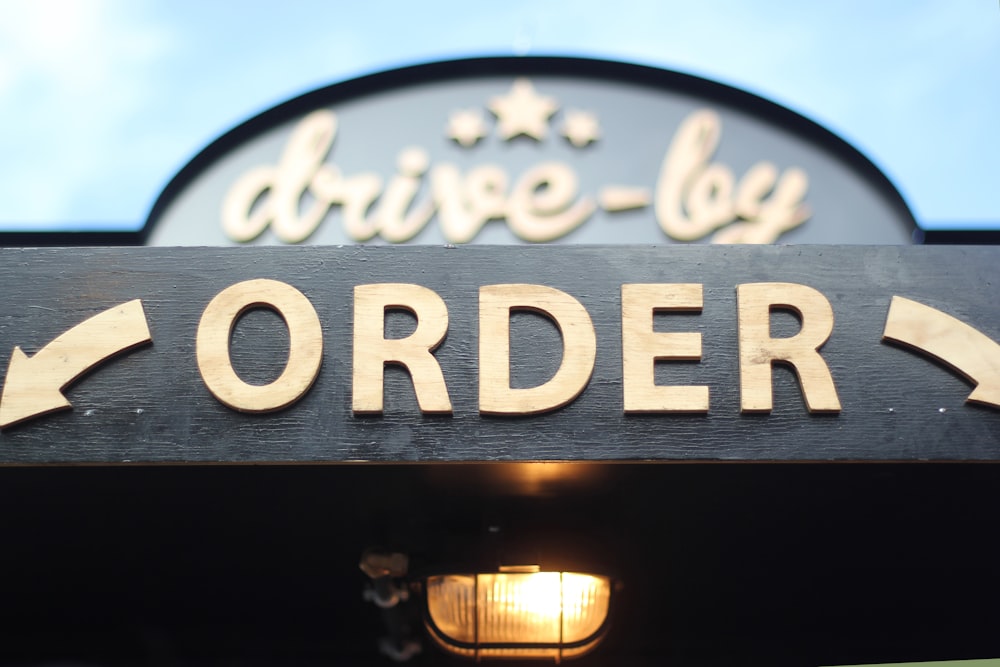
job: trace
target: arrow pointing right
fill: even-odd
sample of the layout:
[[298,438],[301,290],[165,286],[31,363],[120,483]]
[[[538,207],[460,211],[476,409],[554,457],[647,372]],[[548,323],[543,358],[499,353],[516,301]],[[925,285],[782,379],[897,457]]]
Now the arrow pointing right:
[[934,357],[976,385],[975,390],[968,396],[967,401],[1000,409],[1000,345],[977,329],[954,317],[936,309],[899,296],[892,297],[882,340],[895,342]]

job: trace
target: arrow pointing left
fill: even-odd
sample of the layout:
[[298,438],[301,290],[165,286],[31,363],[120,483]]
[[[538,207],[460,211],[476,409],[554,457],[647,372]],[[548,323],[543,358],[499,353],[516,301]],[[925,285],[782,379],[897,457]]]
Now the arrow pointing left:
[[52,412],[73,407],[61,391],[86,372],[112,356],[152,341],[141,301],[137,299],[118,305],[86,320],[56,338],[30,358],[17,346],[13,350],[0,400],[0,429]]

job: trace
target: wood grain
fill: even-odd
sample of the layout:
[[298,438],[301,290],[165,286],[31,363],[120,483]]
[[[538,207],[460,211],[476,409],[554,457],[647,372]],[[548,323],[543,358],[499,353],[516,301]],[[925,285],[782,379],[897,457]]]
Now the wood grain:
[[[446,305],[439,295],[428,289],[414,284],[385,283],[355,286],[354,293],[352,407],[355,414],[382,414],[384,402],[384,366],[390,364],[396,364],[406,369],[410,376],[421,412],[427,414],[451,414],[452,408],[442,371],[432,352],[444,341],[448,326],[448,313]],[[412,313],[418,318],[416,328],[410,335],[400,339],[386,338],[384,325],[387,311],[402,309]]]
[[[74,409],[28,420],[0,432],[0,461],[9,464],[93,462],[269,462],[591,460],[735,461],[1000,460],[1000,410],[965,403],[972,388],[967,379],[923,355],[881,341],[891,299],[900,294],[947,313],[997,341],[1000,335],[1000,266],[991,247],[724,247],[672,246],[664,247],[150,248],[0,249],[0,365],[18,345],[30,356],[67,330],[100,311],[141,298],[154,344],[114,357],[66,389]],[[229,286],[259,278],[293,285],[305,296],[322,326],[322,366],[313,386],[291,407],[268,413],[239,413],[215,399],[199,373],[195,339],[205,306]],[[568,294],[587,310],[596,342],[593,371],[584,391],[561,408],[534,415],[494,417],[480,414],[480,287],[505,284],[541,285]],[[771,371],[772,411],[748,414],[741,410],[737,286],[757,283],[801,284],[820,292],[833,312],[833,330],[819,352],[832,377],[841,406],[839,414],[810,414],[796,376],[779,363]],[[452,415],[426,414],[420,410],[409,374],[398,364],[384,368],[384,403],[382,415],[354,415],[352,405],[355,286],[388,283],[415,284],[438,294],[448,309],[447,335],[433,353],[447,385]],[[654,315],[653,331],[701,334],[700,359],[653,362],[656,386],[705,386],[711,395],[707,414],[626,414],[623,404],[622,284],[701,284],[703,310]],[[514,388],[540,386],[555,375],[563,358],[562,334],[547,317],[510,313],[509,367]],[[265,383],[284,370],[293,338],[278,321],[251,319],[248,314],[231,333],[229,359],[240,375]],[[789,338],[801,332],[796,318],[779,308],[769,312],[770,337]],[[385,315],[386,337],[404,337],[410,324]]]
[[[741,410],[746,413],[769,412],[773,409],[772,369],[775,364],[785,364],[793,370],[800,384],[807,409],[814,413],[839,413],[841,406],[832,375],[819,350],[832,334],[834,323],[833,311],[824,294],[806,285],[787,283],[754,283],[738,285],[738,324],[741,389]],[[790,337],[771,337],[771,312],[778,309],[784,309],[795,313],[801,324],[800,330]]]
[[707,413],[709,409],[709,387],[703,386],[656,385],[654,364],[659,361],[681,360],[696,361],[701,359],[701,334],[697,332],[658,332],[653,330],[654,312],[700,312],[702,308],[702,284],[626,284],[621,287],[622,315],[623,400],[625,413]]
[[[501,284],[480,287],[479,317],[479,411],[487,415],[531,415],[549,412],[567,405],[583,392],[593,372],[597,344],[592,321],[584,306],[569,294],[543,285],[517,284]],[[550,319],[558,326],[562,339],[561,350],[554,351],[560,359],[556,373],[544,382],[533,386],[516,388],[511,386],[510,315],[515,310],[534,311]]]
[[[322,358],[323,341],[322,329],[314,308],[302,293],[287,283],[265,279],[241,281],[224,289],[207,305],[199,322],[196,337],[196,353],[198,369],[208,390],[223,404],[235,410],[254,413],[272,412],[289,407],[304,396],[318,376]],[[281,375],[269,384],[257,385],[246,382],[234,370],[230,355],[230,341],[234,327],[242,314],[253,308],[269,308],[280,314],[288,328],[290,340],[287,362]]]

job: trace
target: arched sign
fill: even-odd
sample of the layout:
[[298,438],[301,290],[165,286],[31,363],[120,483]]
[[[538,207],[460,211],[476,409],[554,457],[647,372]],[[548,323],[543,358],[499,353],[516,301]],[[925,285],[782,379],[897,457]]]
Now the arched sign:
[[417,66],[368,76],[314,91],[271,109],[224,135],[191,161],[166,188],[150,213],[145,232],[151,245],[562,243],[584,244],[743,243],[909,243],[916,223],[901,197],[879,170],[847,143],[798,114],[743,91],[682,74],[633,65],[593,60],[537,57],[476,59]]

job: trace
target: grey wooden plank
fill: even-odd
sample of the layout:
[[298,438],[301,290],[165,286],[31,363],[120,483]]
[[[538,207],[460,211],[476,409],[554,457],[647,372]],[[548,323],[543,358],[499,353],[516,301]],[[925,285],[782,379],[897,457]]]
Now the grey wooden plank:
[[[135,248],[2,249],[0,253],[0,365],[18,344],[29,356],[67,329],[111,306],[136,298],[143,302],[154,343],[108,361],[67,389],[73,410],[40,417],[0,431],[1,463],[158,462],[617,460],[1000,460],[1000,410],[964,403],[972,387],[953,372],[913,352],[880,342],[890,299],[899,294],[946,312],[1000,340],[999,256],[995,247],[776,246],[758,247],[471,247]],[[204,306],[224,287],[250,278],[270,278],[293,284],[310,298],[324,329],[324,359],[318,380],[304,399],[282,412],[258,415],[237,413],[213,399],[200,379],[194,355],[195,331]],[[593,377],[584,393],[561,410],[528,417],[482,417],[478,411],[477,293],[480,285],[511,282],[537,283],[561,289],[581,301],[593,319],[599,345]],[[736,288],[741,282],[798,282],[820,290],[832,304],[837,324],[823,351],[844,405],[839,415],[809,415],[791,372],[775,371],[775,410],[765,416],[739,413]],[[453,416],[421,416],[405,372],[387,368],[385,414],[356,418],[350,411],[352,294],[355,284],[409,281],[435,290],[449,306],[449,335],[436,353],[453,400]],[[702,361],[659,364],[658,382],[709,385],[712,403],[708,415],[626,415],[622,413],[620,287],[621,283],[691,282],[705,285],[702,314],[658,316],[658,328],[702,332]],[[256,315],[243,321],[234,334],[233,364],[249,378],[264,381],[281,371],[289,340],[277,318]],[[536,317],[518,315],[514,321],[513,376],[526,385],[541,382],[554,370],[560,341],[551,324]],[[795,332],[794,318],[775,315],[776,330]],[[391,316],[389,326],[404,334],[408,318]]]

